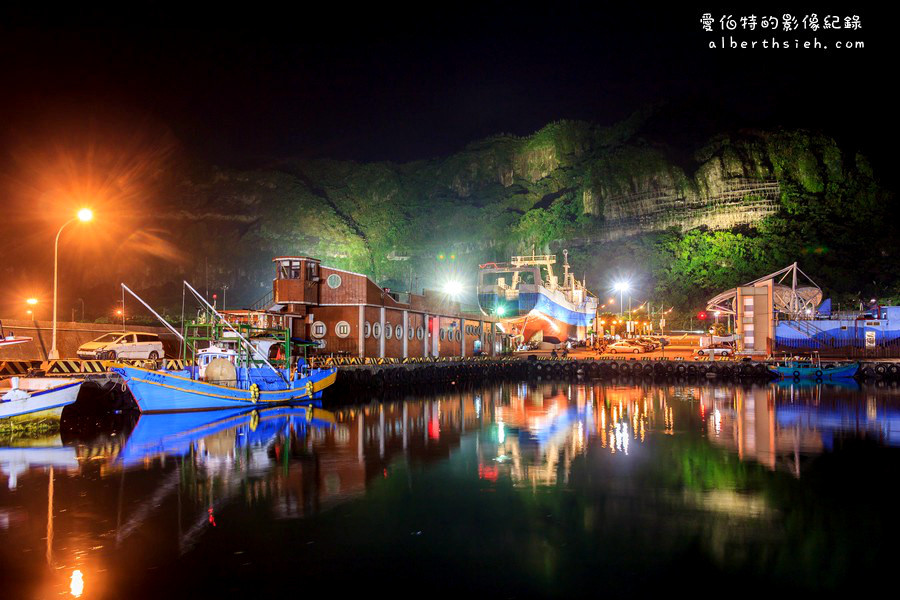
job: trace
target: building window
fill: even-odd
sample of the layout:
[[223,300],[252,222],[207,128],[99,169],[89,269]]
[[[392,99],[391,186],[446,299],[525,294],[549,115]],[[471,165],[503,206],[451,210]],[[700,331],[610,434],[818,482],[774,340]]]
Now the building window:
[[345,321],[339,321],[335,326],[335,334],[340,338],[347,338],[350,334],[351,329],[349,323]]
[[445,338],[445,331],[446,330],[442,329],[440,331],[440,339],[442,342]]
[[307,280],[312,281],[318,281],[318,263],[311,261],[306,261],[307,271]]
[[392,339],[392,334],[393,330],[391,325],[388,321],[385,325],[385,332],[384,330],[385,339]]
[[414,338],[414,332],[413,327],[410,326],[408,329],[408,339],[411,340]]
[[461,339],[461,331],[462,330],[458,329],[456,331],[455,337],[456,335],[456,341],[460,341]]
[[424,332],[423,327],[419,326],[416,333],[417,339],[422,340],[424,336]]
[[364,336],[365,338],[369,338],[371,334],[371,329],[372,331],[371,325],[367,320],[364,324]]
[[403,329],[402,325],[397,325],[395,331],[395,335],[396,339],[401,340],[402,340],[403,336]]
[[278,276],[279,279],[300,279],[300,261],[290,261],[286,260],[279,263]]
[[319,339],[324,338],[327,332],[327,327],[324,322],[319,321],[315,321],[312,326],[312,336]]
[[329,288],[336,289],[341,286],[342,280],[339,274],[332,274],[327,277],[326,282]]
[[379,339],[381,335],[381,326],[379,323],[375,323],[372,327],[372,333],[374,338]]

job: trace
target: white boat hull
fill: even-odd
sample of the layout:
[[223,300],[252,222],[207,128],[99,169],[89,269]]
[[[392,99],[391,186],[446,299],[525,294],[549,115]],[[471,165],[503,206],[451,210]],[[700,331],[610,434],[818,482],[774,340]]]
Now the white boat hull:
[[[28,393],[28,397],[6,401],[0,401],[0,427],[9,422],[13,422],[59,418],[64,407],[76,401],[83,379],[29,378],[18,378],[18,389]],[[8,379],[0,383],[0,399],[12,389]]]

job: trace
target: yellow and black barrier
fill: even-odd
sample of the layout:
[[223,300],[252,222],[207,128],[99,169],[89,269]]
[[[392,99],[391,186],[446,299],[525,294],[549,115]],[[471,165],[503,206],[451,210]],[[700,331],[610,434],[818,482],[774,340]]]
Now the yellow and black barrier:
[[47,365],[46,372],[49,375],[68,375],[81,374],[81,360],[74,360],[60,359],[58,360],[50,360]]
[[106,372],[107,368],[105,361],[97,360],[85,360],[81,362],[81,373],[102,373]]
[[41,364],[41,361],[24,360],[9,360],[7,361],[0,361],[0,376],[10,375],[15,376],[25,375],[31,370],[40,368]]

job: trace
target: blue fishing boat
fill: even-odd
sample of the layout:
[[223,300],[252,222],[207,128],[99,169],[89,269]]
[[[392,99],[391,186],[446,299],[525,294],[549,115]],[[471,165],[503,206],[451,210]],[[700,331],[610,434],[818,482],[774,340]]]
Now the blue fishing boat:
[[[141,412],[171,412],[250,408],[293,403],[315,403],[321,398],[323,390],[335,382],[336,368],[309,368],[304,358],[293,359],[291,355],[292,342],[288,331],[256,328],[248,325],[232,325],[186,282],[186,286],[205,307],[206,312],[199,321],[186,325],[186,336],[180,333],[152,310],[147,304],[123,284],[123,288],[145,305],[183,344],[183,356],[188,357],[188,365],[181,368],[149,368],[124,364],[113,365],[110,370],[120,375],[133,396]],[[209,344],[204,348],[198,347],[202,343]]]
[[777,363],[769,365],[769,371],[783,378],[823,380],[830,379],[852,379],[856,374],[859,368],[859,363],[829,364],[823,364],[817,352],[805,359],[798,357],[785,358]]
[[314,403],[321,398],[323,390],[335,381],[337,369],[298,369],[292,376],[285,370],[279,370],[281,377],[273,377],[259,369],[240,367],[235,369],[234,385],[223,385],[195,378],[199,368],[195,367],[177,371],[153,370],[134,366],[118,365],[109,369],[121,376],[142,412],[196,411],[242,408],[249,409],[265,406],[302,402]]

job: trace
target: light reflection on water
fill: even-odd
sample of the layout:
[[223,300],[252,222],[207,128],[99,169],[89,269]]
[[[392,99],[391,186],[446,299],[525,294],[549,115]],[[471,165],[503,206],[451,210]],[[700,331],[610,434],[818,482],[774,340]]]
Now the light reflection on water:
[[[818,514],[828,502],[817,481],[846,476],[845,469],[821,458],[850,456],[851,473],[860,472],[872,456],[884,461],[883,447],[900,445],[900,389],[788,384],[733,386],[653,384],[520,383],[445,391],[323,410],[290,409],[141,416],[134,424],[124,417],[104,428],[64,427],[60,435],[0,440],[0,573],[27,596],[48,594],[91,597],[168,588],[174,585],[279,590],[278,579],[253,580],[252,570],[268,564],[336,576],[349,562],[383,579],[398,560],[416,567],[399,585],[442,573],[448,561],[463,571],[452,586],[464,589],[479,582],[460,557],[478,557],[494,567],[495,586],[521,594],[572,593],[602,577],[605,569],[626,569],[639,582],[642,572],[670,572],[689,559],[725,577],[744,572],[811,589],[840,586],[856,576],[860,561],[829,562],[860,549],[817,538],[848,526],[870,533],[867,524],[846,523],[843,516]],[[864,455],[844,452],[847,444],[864,438]],[[799,549],[815,555],[800,566],[790,563]],[[211,570],[207,577],[189,571],[189,566]]]

